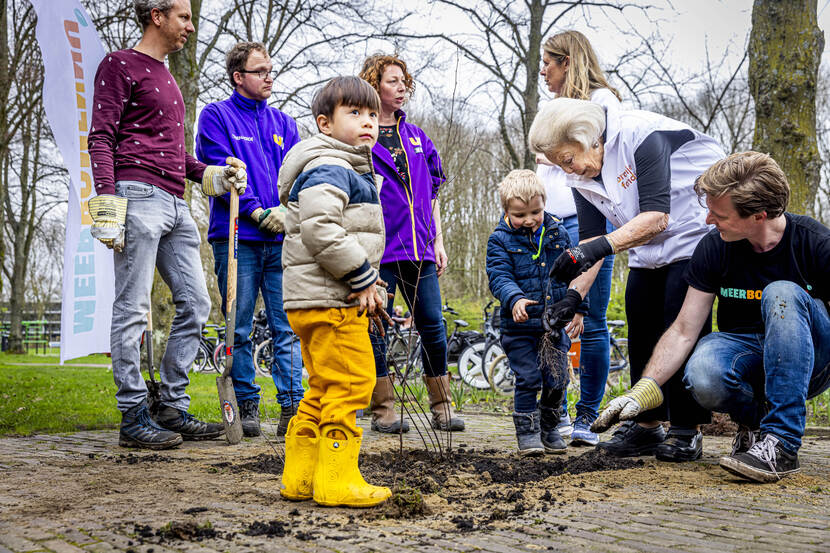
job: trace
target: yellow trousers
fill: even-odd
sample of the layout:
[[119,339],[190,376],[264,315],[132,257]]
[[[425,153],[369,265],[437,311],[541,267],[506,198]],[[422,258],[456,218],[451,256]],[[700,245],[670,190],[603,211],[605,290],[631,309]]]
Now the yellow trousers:
[[287,315],[290,325],[300,339],[303,362],[309,375],[309,387],[298,407],[297,418],[301,421],[309,421],[320,426],[331,424],[342,424],[356,436],[360,434],[356,425],[356,410],[368,407],[376,379],[376,373],[373,352],[368,333],[368,317],[357,315],[358,307],[287,310]]

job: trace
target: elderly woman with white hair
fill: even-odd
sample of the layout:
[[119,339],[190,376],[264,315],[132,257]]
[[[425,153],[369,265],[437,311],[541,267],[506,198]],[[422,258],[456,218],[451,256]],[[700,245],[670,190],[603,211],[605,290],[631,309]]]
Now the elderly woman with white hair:
[[[623,423],[608,441],[600,442],[596,447],[616,456],[656,455],[658,459],[677,462],[694,460],[702,456],[702,437],[698,426],[710,421],[710,413],[699,406],[683,385],[681,371],[660,389],[648,379],[638,382],[657,341],[674,320],[680,310],[686,291],[685,268],[697,243],[708,231],[705,212],[693,188],[696,177],[726,154],[716,140],[678,121],[647,111],[609,110],[587,101],[557,97],[540,110],[529,131],[529,147],[577,178],[569,179],[578,212],[580,243],[559,257],[550,271],[560,280],[572,282],[567,297],[549,307],[546,317],[552,326],[565,324],[586,294],[605,256],[629,250],[629,271],[625,299],[628,324],[631,381],[641,393],[664,394],[662,407],[641,413],[635,420]],[[672,423],[667,435],[660,422],[667,419]],[[606,234],[606,220],[617,228]],[[711,331],[711,316],[701,335]]]

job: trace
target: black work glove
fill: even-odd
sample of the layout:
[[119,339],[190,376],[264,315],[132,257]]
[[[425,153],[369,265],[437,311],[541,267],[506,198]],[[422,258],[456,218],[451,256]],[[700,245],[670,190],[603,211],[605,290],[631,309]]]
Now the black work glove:
[[543,326],[546,332],[557,332],[566,326],[573,318],[583,299],[576,290],[569,289],[563,299],[548,306],[545,310],[542,320]]
[[614,253],[611,244],[605,236],[601,236],[595,240],[567,249],[556,259],[550,272],[551,276],[562,282],[569,283],[577,276],[590,268],[598,261],[608,255]]

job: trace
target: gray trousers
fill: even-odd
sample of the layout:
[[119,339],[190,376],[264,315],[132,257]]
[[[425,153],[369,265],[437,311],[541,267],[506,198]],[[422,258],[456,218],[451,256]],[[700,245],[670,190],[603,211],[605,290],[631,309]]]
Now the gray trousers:
[[171,291],[176,312],[159,370],[162,403],[183,410],[188,410],[190,398],[186,393],[188,374],[196,356],[201,330],[209,317],[210,301],[200,259],[200,235],[186,202],[155,186],[135,181],[117,181],[115,194],[128,199],[124,251],[114,254],[115,294],[110,338],[114,379],[118,390],[116,394],[118,409],[123,412],[139,404],[146,398],[147,389],[140,371],[140,341],[146,324],[155,267]]

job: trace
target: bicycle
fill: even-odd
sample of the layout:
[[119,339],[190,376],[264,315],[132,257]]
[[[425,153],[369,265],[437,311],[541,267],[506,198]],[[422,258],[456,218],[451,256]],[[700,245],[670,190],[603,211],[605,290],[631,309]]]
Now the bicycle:
[[219,341],[218,336],[210,336],[210,330],[212,329],[218,334],[221,327],[222,330],[222,336],[224,336],[224,328],[213,324],[206,324],[202,330],[196,356],[193,364],[191,370],[198,373],[216,372],[220,372],[219,368],[214,364],[213,355],[215,349]]
[[[493,308],[494,300],[490,300],[483,310],[484,318],[484,330],[481,341],[474,342],[461,353],[458,360],[458,372],[463,382],[474,389],[486,389],[491,387],[488,369],[494,360],[505,352],[500,345],[500,314],[498,308]],[[498,380],[512,379],[512,373],[508,370],[505,374],[499,373]]]
[[393,374],[407,379],[420,377],[423,373],[422,350],[421,338],[418,332],[411,326],[405,329],[400,326],[407,319],[396,317],[391,317],[392,323],[386,332],[387,352],[387,365],[393,367]]
[[[464,319],[453,319],[454,328],[447,340],[447,360],[448,364],[457,363],[462,352],[467,348],[480,341],[484,341],[484,336],[480,331],[472,330],[460,330],[471,326]],[[458,317],[460,314],[447,304],[441,309],[445,312]],[[445,318],[444,320],[445,328],[447,323]]]
[[216,328],[217,336],[217,342],[212,354],[212,359],[216,372],[223,372],[226,356],[225,349],[226,328],[224,326]]

